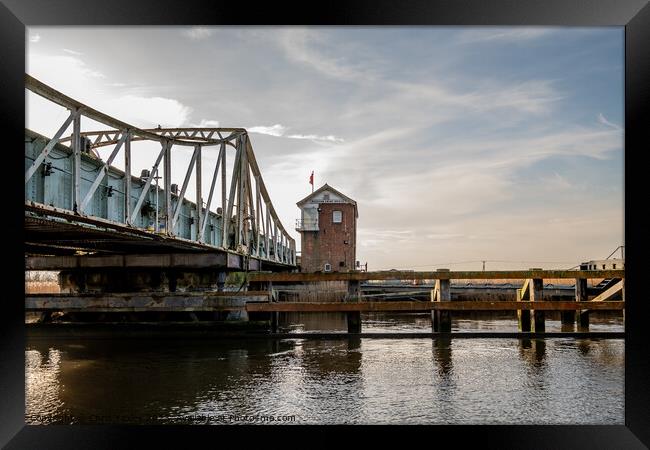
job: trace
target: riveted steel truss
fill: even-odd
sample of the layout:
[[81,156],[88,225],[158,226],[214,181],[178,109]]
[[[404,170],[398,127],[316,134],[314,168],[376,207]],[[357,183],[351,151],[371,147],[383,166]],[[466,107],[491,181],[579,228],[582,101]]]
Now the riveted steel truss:
[[[26,89],[69,110],[69,115],[52,138],[46,139],[41,147],[31,149],[33,154],[28,156],[26,146],[26,201],[32,206],[47,196],[43,191],[49,189],[70,189],[70,195],[47,205],[80,217],[103,219],[170,238],[194,241],[198,244],[263,260],[290,265],[296,265],[295,242],[280,221],[272,203],[254,154],[248,132],[242,128],[139,128],[102,113],[69,97],[26,74],[25,79]],[[160,146],[151,163],[151,169],[145,177],[132,176],[132,144],[139,141],[157,142]],[[179,191],[172,191],[172,152],[180,146],[191,147],[193,151]],[[64,158],[69,162],[69,169],[59,168],[67,177],[58,184],[47,185],[37,173],[50,174],[53,160]],[[203,156],[207,148],[218,154],[216,160],[210,159],[210,186],[206,202],[202,186],[203,168],[209,163]],[[82,130],[82,118],[92,119],[112,129],[98,131]],[[106,203],[115,191],[120,193],[119,215],[112,214]],[[105,162],[91,155],[89,149],[112,146],[112,150]],[[124,156],[124,171],[114,168],[112,164],[121,152]],[[162,172],[163,189],[151,189],[158,172]],[[153,204],[157,220],[154,229],[147,225]],[[195,189],[195,203],[184,199],[188,189]],[[227,160],[233,157],[232,172],[228,174]],[[196,184],[190,188],[190,179],[194,173]],[[72,135],[63,136],[72,123]],[[26,129],[26,135],[36,134]],[[90,178],[81,172],[91,173]]]

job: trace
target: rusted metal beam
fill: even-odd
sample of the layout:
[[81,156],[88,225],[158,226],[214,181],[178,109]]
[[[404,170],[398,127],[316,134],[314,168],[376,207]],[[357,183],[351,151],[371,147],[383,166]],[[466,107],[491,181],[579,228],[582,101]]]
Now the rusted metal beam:
[[364,312],[387,311],[429,311],[433,310],[446,311],[498,311],[533,310],[555,311],[589,309],[594,310],[623,310],[625,306],[623,301],[596,302],[598,303],[588,302],[579,304],[572,301],[546,301],[528,302],[506,301],[493,302],[487,301],[427,302],[400,301],[391,302],[362,302],[350,303],[318,302],[264,303],[246,304],[247,312],[339,312],[360,311]]
[[[30,256],[25,258],[25,270],[61,270],[95,268],[148,268],[209,269],[226,268],[241,269],[241,255],[223,251],[211,251],[213,252],[191,253],[138,254],[114,255],[104,255],[98,256],[94,255],[42,256]],[[250,260],[250,268],[259,269],[259,259],[253,256]]]
[[390,272],[386,271],[374,272],[344,272],[322,273],[252,273],[248,276],[250,281],[298,282],[321,281],[342,281],[357,280],[361,281],[372,280],[395,280],[450,279],[455,280],[466,279],[567,279],[584,278],[588,279],[601,278],[625,278],[625,270],[604,270],[582,271],[556,270],[527,270],[523,271],[461,271],[439,272],[420,272],[400,271]]
[[210,311],[243,310],[247,302],[268,302],[268,292],[263,291],[238,294],[225,292],[179,293],[149,293],[109,294],[79,294],[75,295],[65,294],[34,294],[25,296],[25,309],[31,311],[57,310],[66,311],[103,312],[121,312],[125,311],[136,312],[159,311]]

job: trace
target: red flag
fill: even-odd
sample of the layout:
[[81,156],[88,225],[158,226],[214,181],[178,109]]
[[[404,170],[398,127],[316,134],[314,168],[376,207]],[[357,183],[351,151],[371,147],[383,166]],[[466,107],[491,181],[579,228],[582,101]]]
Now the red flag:
[[313,179],[314,173],[312,170],[312,172],[309,179],[309,183],[313,186]]

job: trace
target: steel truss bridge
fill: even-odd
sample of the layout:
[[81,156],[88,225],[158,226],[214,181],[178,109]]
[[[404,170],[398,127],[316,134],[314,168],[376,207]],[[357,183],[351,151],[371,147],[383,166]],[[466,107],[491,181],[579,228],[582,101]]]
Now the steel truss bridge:
[[[25,251],[27,255],[97,255],[175,253],[216,254],[222,267],[245,270],[292,270],[296,264],[295,242],[279,219],[263,180],[247,131],[242,128],[171,128],[141,129],[102,113],[69,97],[26,74],[25,79],[26,89],[68,110],[68,116],[51,139],[25,129]],[[132,143],[141,141],[157,142],[160,146],[147,170],[139,176],[132,175]],[[192,154],[179,190],[172,180],[172,152],[180,147],[190,147]],[[101,131],[87,131],[82,128],[83,117],[108,127]],[[209,166],[211,181],[207,199],[202,189],[203,168]],[[99,158],[95,149],[102,147],[113,148],[106,160]],[[124,172],[111,165],[121,153],[124,160]],[[195,189],[195,203],[185,199],[186,189]],[[195,186],[189,187],[192,173],[195,179]],[[64,136],[71,124],[73,134]],[[226,163],[233,159],[231,172]],[[210,149],[212,158],[204,158]]]

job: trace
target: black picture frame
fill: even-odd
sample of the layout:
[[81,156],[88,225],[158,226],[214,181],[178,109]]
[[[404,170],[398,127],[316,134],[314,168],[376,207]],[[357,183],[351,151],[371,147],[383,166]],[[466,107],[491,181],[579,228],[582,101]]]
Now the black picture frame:
[[[131,448],[142,442],[148,447],[188,446],[200,439],[211,445],[221,445],[227,436],[249,444],[250,432],[238,427],[160,426],[25,426],[24,421],[24,289],[23,221],[18,211],[24,201],[20,181],[22,172],[11,168],[20,166],[22,158],[20,151],[24,132],[24,98],[25,26],[54,25],[241,25],[273,24],[282,25],[540,25],[563,26],[625,26],[625,230],[626,260],[625,395],[625,426],[454,426],[412,427],[400,439],[418,443],[419,436],[437,446],[447,439],[453,447],[470,439],[487,448],[644,448],[650,445],[650,389],[645,328],[647,304],[641,293],[644,280],[643,260],[647,245],[647,226],[637,214],[648,204],[643,153],[648,149],[648,112],[650,101],[650,48],[650,7],[647,0],[494,0],[420,0],[403,1],[373,0],[340,2],[304,3],[299,6],[272,2],[256,5],[238,2],[176,1],[94,1],[2,0],[0,7],[0,121],[5,129],[3,136],[3,162],[3,204],[8,210],[0,222],[3,229],[4,284],[1,320],[0,443],[8,448]],[[253,427],[257,437],[266,445],[278,441],[290,445],[291,435],[274,427]],[[349,444],[348,439],[318,427],[318,443]],[[375,428],[361,436],[365,440],[386,433],[386,428]]]

